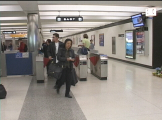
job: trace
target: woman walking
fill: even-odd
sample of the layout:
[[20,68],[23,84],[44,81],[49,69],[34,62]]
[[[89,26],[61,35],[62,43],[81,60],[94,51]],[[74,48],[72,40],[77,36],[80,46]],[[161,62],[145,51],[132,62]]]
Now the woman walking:
[[65,97],[71,98],[73,97],[69,94],[72,80],[72,75],[73,63],[75,59],[75,57],[74,50],[70,47],[72,47],[72,40],[70,39],[66,39],[64,45],[64,47],[59,49],[58,55],[57,56],[59,61],[59,65],[63,66],[62,76],[61,77],[59,81],[58,80],[58,85],[57,92],[59,95],[59,91],[61,87],[64,83],[65,81],[66,83],[66,88]]

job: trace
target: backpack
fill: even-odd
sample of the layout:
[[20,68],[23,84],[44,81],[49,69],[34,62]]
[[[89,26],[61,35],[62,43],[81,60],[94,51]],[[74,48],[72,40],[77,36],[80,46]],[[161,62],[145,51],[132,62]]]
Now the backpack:
[[26,43],[24,46],[24,52],[27,52],[28,50]]
[[88,49],[87,48],[83,46],[81,49],[81,54],[83,55],[87,55],[88,53]]
[[5,99],[7,94],[7,92],[3,85],[1,83],[0,86],[0,99]]

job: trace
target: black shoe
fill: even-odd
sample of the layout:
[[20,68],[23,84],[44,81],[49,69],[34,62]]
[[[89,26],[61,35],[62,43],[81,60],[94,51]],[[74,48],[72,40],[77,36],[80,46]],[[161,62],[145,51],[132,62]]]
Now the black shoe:
[[69,95],[65,95],[65,97],[70,98],[71,98],[73,97]]
[[54,89],[57,89],[58,86],[56,85],[55,84]]

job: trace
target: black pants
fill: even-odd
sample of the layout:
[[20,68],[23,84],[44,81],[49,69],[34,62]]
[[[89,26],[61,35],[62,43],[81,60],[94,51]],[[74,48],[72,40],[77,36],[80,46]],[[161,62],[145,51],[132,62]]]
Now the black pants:
[[62,76],[60,80],[58,80],[58,88],[60,89],[64,82],[66,82],[66,90],[65,95],[69,95],[71,85],[72,77],[72,73],[70,68],[65,68],[64,70],[63,68],[62,75]]
[[47,64],[46,69],[47,67],[47,74],[48,72],[49,66],[51,62],[49,61]]

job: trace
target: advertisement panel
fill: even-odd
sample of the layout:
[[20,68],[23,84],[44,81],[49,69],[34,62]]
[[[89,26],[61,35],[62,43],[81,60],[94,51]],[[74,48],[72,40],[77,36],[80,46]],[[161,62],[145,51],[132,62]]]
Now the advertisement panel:
[[136,32],[136,53],[139,54],[143,54],[144,56],[144,32]]
[[99,34],[99,44],[100,46],[104,46],[104,34]]
[[126,31],[125,40],[126,38],[125,42],[126,52],[126,58],[130,58],[133,59],[135,54],[134,53],[134,32],[132,31]]

